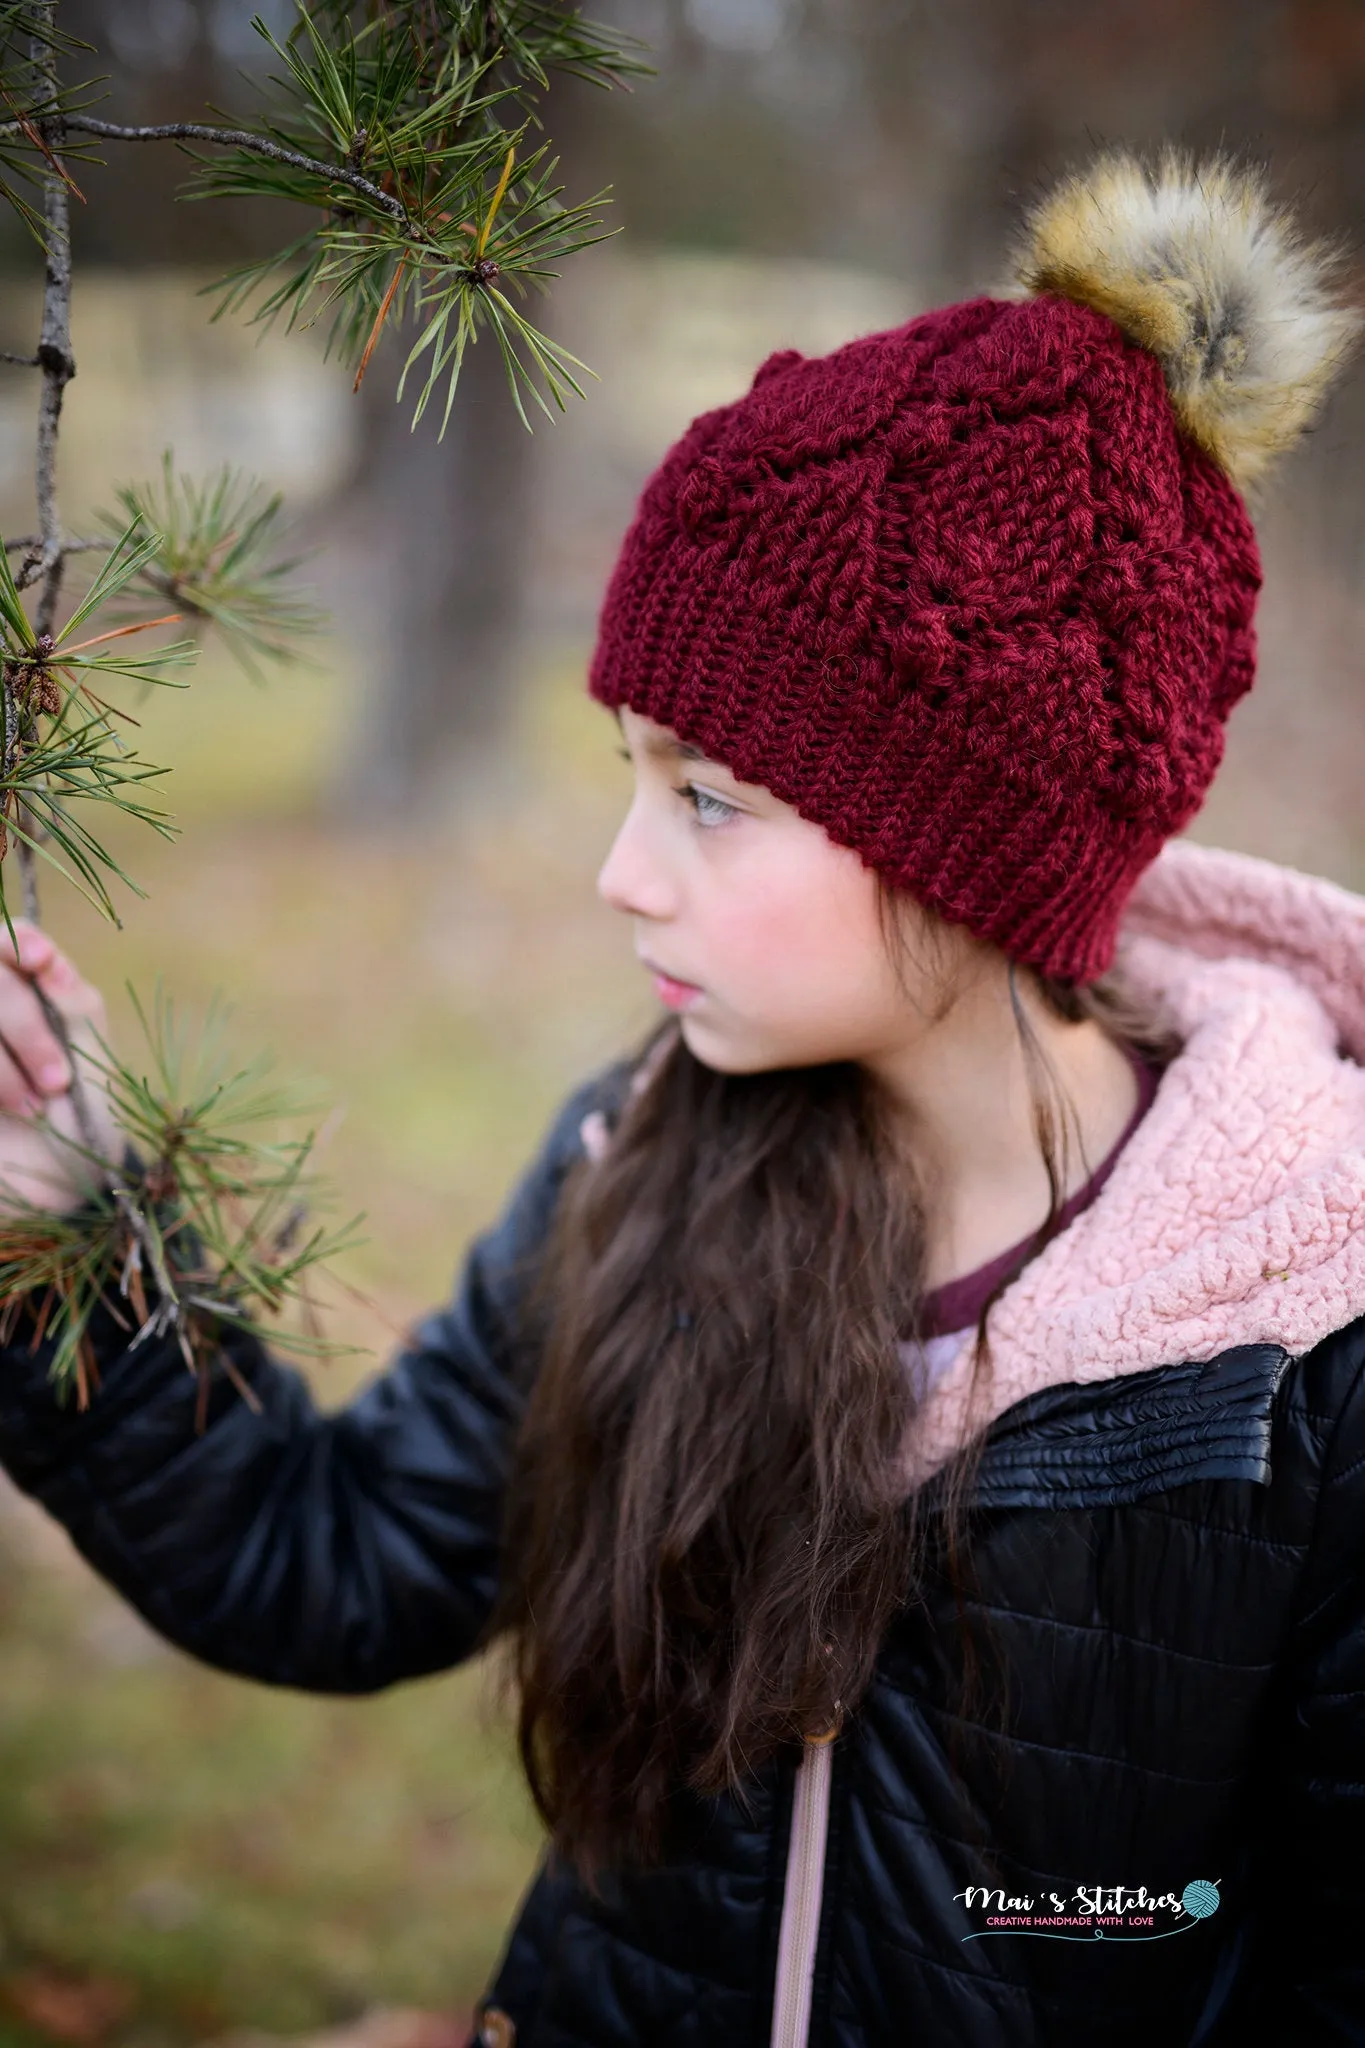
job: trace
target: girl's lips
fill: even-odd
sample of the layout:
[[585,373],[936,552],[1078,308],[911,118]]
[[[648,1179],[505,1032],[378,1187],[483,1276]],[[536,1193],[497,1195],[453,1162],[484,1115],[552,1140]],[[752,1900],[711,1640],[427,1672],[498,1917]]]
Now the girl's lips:
[[651,962],[643,961],[644,965],[651,970],[657,996],[668,1006],[677,1009],[687,1008],[704,993],[700,986],[676,979],[653,967]]
[[655,973],[654,980],[656,993],[665,1004],[676,1009],[690,1008],[704,992],[695,985],[676,981],[669,977]]

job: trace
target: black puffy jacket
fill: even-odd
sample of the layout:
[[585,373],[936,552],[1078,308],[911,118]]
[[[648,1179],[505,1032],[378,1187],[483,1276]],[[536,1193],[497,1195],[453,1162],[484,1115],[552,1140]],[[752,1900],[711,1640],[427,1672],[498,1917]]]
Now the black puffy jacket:
[[[1014,1405],[991,1425],[981,1472],[974,1613],[1005,1689],[978,1723],[955,1720],[960,1632],[946,1583],[890,1630],[871,1691],[822,1757],[788,1758],[734,1799],[692,1808],[685,1857],[591,1898],[553,1866],[534,1884],[489,1996],[483,2039],[528,2048],[762,2048],[774,2038],[774,1985],[794,1807],[799,1837],[791,1912],[810,1918],[815,1971],[780,2016],[781,2048],[1066,2048],[1262,2041],[1315,2048],[1365,2039],[1365,1325],[1353,1323],[1298,1359],[1267,1343],[1094,1384],[1052,1386]],[[82,1554],[166,1636],[205,1661],[271,1684],[356,1694],[452,1664],[476,1647],[494,1593],[500,1490],[515,1408],[508,1320],[590,1109],[617,1103],[626,1068],[619,1061],[572,1094],[497,1223],[472,1243],[451,1303],[343,1413],[319,1415],[301,1378],[241,1338],[232,1353],[262,1402],[257,1415],[224,1383],[196,1435],[193,1381],[170,1342],[124,1351],[111,1325],[101,1336],[102,1387],[85,1415],[56,1406],[46,1376],[47,1350],[15,1344],[0,1361],[0,1454],[14,1479],[66,1525]],[[1093,1886],[1147,1888],[1156,1939],[1128,1925],[989,1928],[1014,1899],[1045,1916]]]

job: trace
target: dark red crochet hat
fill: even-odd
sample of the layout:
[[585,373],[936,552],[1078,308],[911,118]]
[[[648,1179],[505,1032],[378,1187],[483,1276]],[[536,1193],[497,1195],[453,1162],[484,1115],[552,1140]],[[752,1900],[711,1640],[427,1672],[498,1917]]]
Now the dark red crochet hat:
[[697,417],[646,484],[605,595],[588,684],[593,697],[668,725],[746,781],[761,783],[931,908],[1044,971],[1084,982],[1111,964],[1121,907],[1142,869],[1199,808],[1222,754],[1225,717],[1253,679],[1258,547],[1240,492],[1309,417],[1356,325],[1325,293],[1331,254],[1302,244],[1252,173],[1167,152],[1153,168],[1117,153],[1060,186],[1028,217],[1011,296],[973,298],[810,359],[791,349],[769,356],[742,398]]

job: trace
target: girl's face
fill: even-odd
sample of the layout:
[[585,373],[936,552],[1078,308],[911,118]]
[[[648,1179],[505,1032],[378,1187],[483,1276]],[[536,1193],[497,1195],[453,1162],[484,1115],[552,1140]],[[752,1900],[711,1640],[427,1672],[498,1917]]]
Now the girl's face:
[[[624,707],[616,715],[636,779],[633,799],[597,878],[598,894],[632,920],[636,952],[646,968],[693,987],[690,993],[655,981],[661,999],[678,1010],[682,1035],[695,1057],[714,1069],[735,1074],[853,1059],[878,1065],[929,1026],[942,985],[942,958],[931,973],[905,967],[906,985],[899,984],[880,929],[877,879],[855,851],[833,843],[822,828],[759,785],[742,782],[664,727]],[[933,919],[940,935],[954,931]]]

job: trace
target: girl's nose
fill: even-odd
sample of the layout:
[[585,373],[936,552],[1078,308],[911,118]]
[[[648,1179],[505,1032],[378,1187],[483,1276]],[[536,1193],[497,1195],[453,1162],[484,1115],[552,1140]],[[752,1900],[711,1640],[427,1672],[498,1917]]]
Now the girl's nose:
[[662,866],[651,850],[640,803],[634,803],[623,821],[597,877],[596,890],[604,902],[621,913],[657,919],[673,914],[673,891]]

